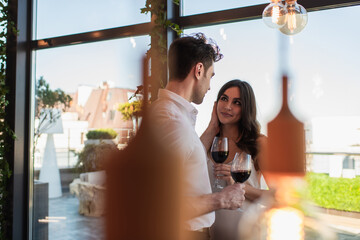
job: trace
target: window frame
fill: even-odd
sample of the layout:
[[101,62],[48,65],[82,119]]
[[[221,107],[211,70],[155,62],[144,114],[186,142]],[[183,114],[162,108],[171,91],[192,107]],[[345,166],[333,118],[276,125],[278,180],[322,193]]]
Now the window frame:
[[[6,110],[7,114],[6,119],[16,134],[18,140],[12,141],[9,158],[12,174],[8,188],[11,207],[7,210],[6,217],[10,227],[8,239],[32,239],[33,177],[33,162],[31,161],[32,137],[33,125],[32,120],[34,103],[33,102],[34,91],[32,82],[33,66],[33,52],[37,50],[108,40],[149,34],[153,23],[145,23],[88,32],[44,39],[32,40],[34,28],[33,18],[36,0],[9,0],[8,4],[11,16],[19,32],[18,36],[8,38],[7,59],[7,75],[6,84],[9,90],[8,98],[9,104]],[[257,5],[187,16],[180,16],[180,7],[173,4],[173,0],[162,0],[167,5],[168,18],[182,28],[188,28],[259,19],[266,4]],[[360,5],[360,0],[301,0],[300,2],[309,12],[346,7],[356,6]],[[167,30],[167,46],[177,37],[173,31]]]

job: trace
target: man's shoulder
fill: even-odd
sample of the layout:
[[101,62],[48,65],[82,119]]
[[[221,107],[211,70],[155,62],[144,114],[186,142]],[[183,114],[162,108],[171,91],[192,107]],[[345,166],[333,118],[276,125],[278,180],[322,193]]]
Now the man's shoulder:
[[162,117],[173,118],[178,117],[181,115],[182,115],[181,109],[178,104],[177,104],[173,101],[166,99],[159,99],[157,100],[151,104],[150,108],[150,112],[151,116],[156,117]]

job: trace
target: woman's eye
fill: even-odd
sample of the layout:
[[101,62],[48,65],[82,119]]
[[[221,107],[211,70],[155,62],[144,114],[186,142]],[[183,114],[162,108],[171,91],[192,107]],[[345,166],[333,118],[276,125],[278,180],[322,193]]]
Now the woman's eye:
[[237,105],[241,106],[241,102],[239,101],[238,101],[233,102]]
[[220,100],[225,101],[227,101],[227,98],[223,96],[223,97],[220,98]]

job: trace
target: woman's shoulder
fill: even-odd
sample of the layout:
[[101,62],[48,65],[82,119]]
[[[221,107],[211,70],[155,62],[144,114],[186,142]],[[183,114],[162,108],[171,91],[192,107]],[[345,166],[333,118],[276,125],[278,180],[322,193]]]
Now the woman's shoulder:
[[267,140],[267,136],[263,135],[265,134],[260,134],[258,138],[257,139],[257,143],[260,144],[266,144]]

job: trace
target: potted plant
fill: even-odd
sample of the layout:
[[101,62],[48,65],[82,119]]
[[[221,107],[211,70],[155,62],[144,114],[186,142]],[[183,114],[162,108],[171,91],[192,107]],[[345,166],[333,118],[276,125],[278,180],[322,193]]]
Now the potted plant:
[[92,144],[97,144],[104,143],[111,144],[115,145],[116,144],[115,140],[117,136],[117,132],[114,130],[110,128],[106,128],[108,129],[97,129],[88,131],[87,135],[86,133],[87,140],[85,141],[85,145]]
[[119,151],[115,144],[102,143],[98,144],[87,144],[78,155],[78,161],[75,167],[78,172],[81,173],[79,178],[74,179],[70,186],[70,193],[74,194],[79,199],[79,213],[83,215],[96,217],[104,215],[105,209],[105,174],[104,167],[105,159]]
[[104,143],[96,144],[87,144],[78,155],[78,161],[75,167],[79,173],[91,172],[100,171],[104,169],[103,167],[104,163],[103,160],[107,155],[112,153],[118,150],[117,147],[113,144],[109,144],[102,142]]
[[119,104],[118,111],[120,111],[123,117],[123,120],[127,121],[128,120],[132,120],[135,122],[134,127],[135,125],[135,129],[133,130],[137,131],[139,127],[139,121],[141,117],[142,113],[142,101],[140,100],[135,100],[135,101]]

